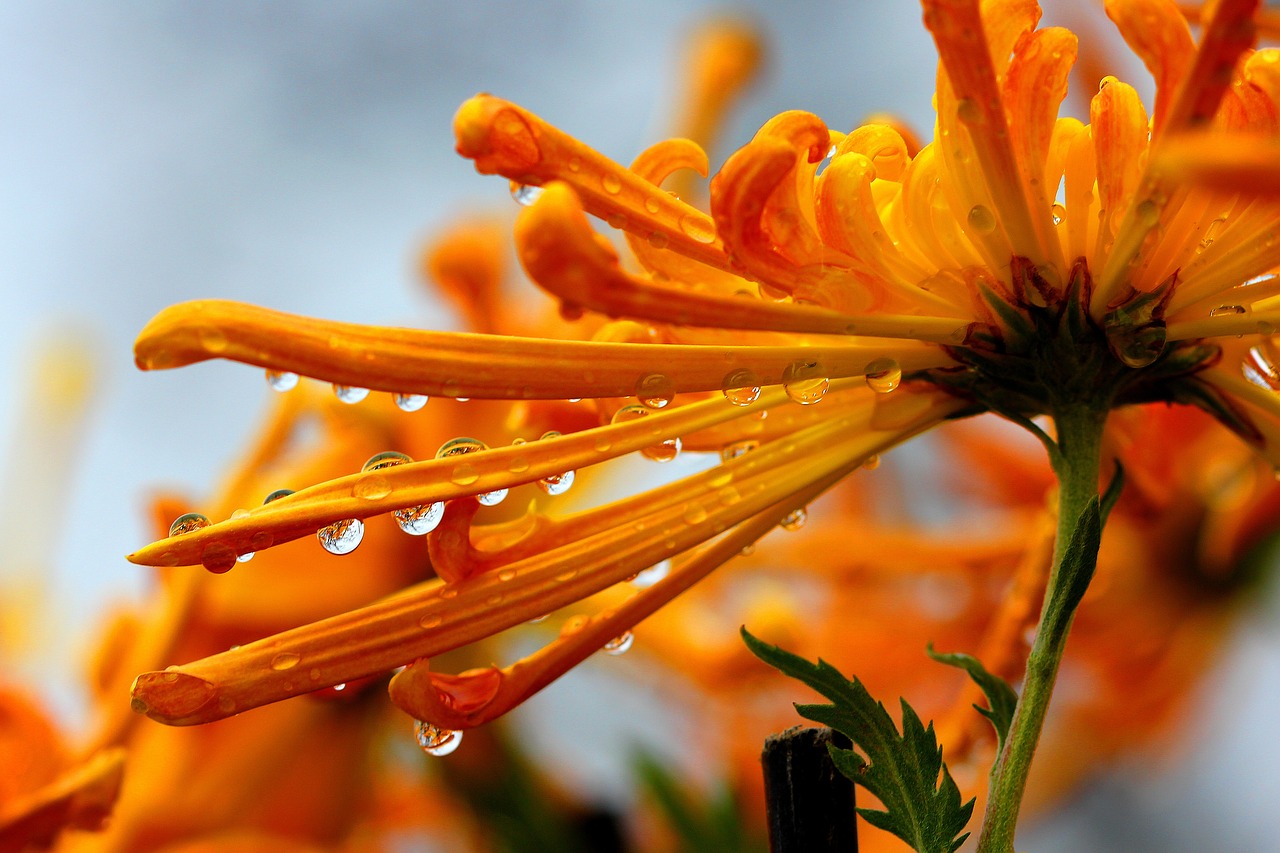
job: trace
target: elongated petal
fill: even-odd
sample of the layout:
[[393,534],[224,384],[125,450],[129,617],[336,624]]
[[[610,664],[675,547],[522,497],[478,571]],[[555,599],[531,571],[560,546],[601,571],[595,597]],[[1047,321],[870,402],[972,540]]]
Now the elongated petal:
[[906,338],[949,343],[961,342],[973,318],[897,316],[879,313],[853,315],[802,304],[768,302],[748,296],[731,296],[682,290],[650,283],[622,271],[615,256],[596,241],[573,192],[564,186],[552,183],[534,205],[523,212],[517,224],[516,239],[524,266],[534,281],[566,301],[612,315],[718,328]]
[[413,663],[393,678],[390,688],[391,699],[406,713],[444,728],[461,729],[478,726],[505,714],[669,602],[778,525],[787,515],[817,497],[823,489],[841,478],[845,472],[837,472],[745,522],[692,554],[657,585],[641,591],[617,607],[594,616],[540,650],[508,667],[477,670],[453,676],[432,672],[425,663]]
[[[567,540],[559,547],[452,585],[433,582],[415,587],[380,603],[295,629],[178,668],[140,675],[133,686],[134,709],[162,722],[181,726],[210,721],[302,692],[382,672],[463,645],[572,603],[624,579],[674,553],[687,550],[771,506],[784,497],[892,445],[959,409],[964,403],[939,394],[919,419],[897,430],[879,432],[856,428],[857,420],[843,418],[821,424],[787,442],[767,445],[695,477],[716,478],[732,472],[722,486],[703,489],[697,499],[670,504],[646,515],[644,524],[609,524],[597,535]],[[604,520],[627,502],[593,511]],[[646,508],[650,495],[640,495],[639,504]]]
[[730,269],[729,260],[715,234],[714,225],[708,215],[685,203],[567,135],[517,105],[489,95],[479,95],[464,103],[453,120],[459,154],[475,161],[477,170],[485,174],[500,174],[521,184],[541,186],[555,179],[573,185],[589,212],[645,239],[654,233],[662,233],[672,248],[693,259],[720,269]]
[[209,300],[178,304],[162,311],[143,329],[135,345],[135,358],[142,369],[169,369],[217,357],[280,371],[289,371],[338,384],[392,392],[490,399],[564,399],[588,397],[626,397],[636,393],[638,382],[654,374],[670,376],[673,393],[720,390],[728,374],[743,369],[752,371],[763,385],[780,384],[788,367],[799,359],[822,363],[828,378],[862,375],[867,364],[879,358],[895,357],[907,370],[946,363],[950,360],[935,347],[885,343],[834,343],[809,346],[739,347],[658,346],[495,336],[372,327],[302,317],[232,302]]

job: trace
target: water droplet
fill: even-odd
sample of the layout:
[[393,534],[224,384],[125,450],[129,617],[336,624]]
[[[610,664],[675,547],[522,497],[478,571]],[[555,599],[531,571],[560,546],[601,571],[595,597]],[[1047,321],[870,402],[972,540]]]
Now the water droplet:
[[653,231],[648,235],[647,240],[650,246],[656,249],[665,249],[669,244],[669,238],[667,234],[659,231]]
[[443,729],[423,721],[415,721],[415,737],[419,745],[425,753],[438,757],[446,756],[457,750],[463,735],[463,731]]
[[991,210],[982,205],[975,205],[969,210],[967,218],[969,226],[980,235],[989,235],[996,229],[996,220]]
[[436,529],[443,517],[445,506],[443,500],[431,503],[397,510],[392,512],[393,517],[402,531],[410,535],[419,536],[424,535]]
[[1237,316],[1247,313],[1246,307],[1241,305],[1220,305],[1210,310],[1210,317],[1229,316]]
[[647,212],[654,214],[658,213],[660,206],[658,200],[652,197],[647,197],[644,202],[644,206]]
[[169,537],[184,535],[191,532],[209,527],[211,523],[207,517],[198,513],[187,513],[176,519],[172,524],[169,531]]
[[881,456],[878,454],[872,454],[864,460],[861,466],[863,469],[870,470],[874,470],[881,466]]
[[419,625],[424,629],[430,629],[439,626],[442,622],[441,614],[435,613],[422,616],[419,620]]
[[1156,361],[1163,353],[1167,338],[1166,330],[1163,323],[1152,323],[1141,325],[1119,321],[1110,322],[1104,321],[1109,346],[1115,356],[1128,367],[1139,368],[1148,366]]
[[512,181],[510,190],[512,199],[522,206],[530,206],[540,197],[543,192],[543,187],[520,184]]
[[[441,459],[462,456],[487,450],[487,445],[477,439],[466,437],[458,437],[448,441],[437,450],[436,458]],[[450,478],[456,485],[468,486],[480,479],[479,471],[470,463],[463,463],[456,466],[451,473]],[[502,502],[508,494],[508,490],[504,488],[475,495],[477,502],[484,506],[494,506]]]
[[606,643],[602,648],[606,653],[616,656],[626,653],[634,644],[634,633],[629,630]]
[[616,194],[620,192],[622,187],[622,183],[620,179],[616,174],[608,173],[602,177],[602,185],[605,191],[610,194]]
[[271,669],[275,671],[287,671],[297,666],[301,659],[298,654],[290,652],[283,652],[274,656],[270,663]]
[[977,102],[970,98],[962,98],[956,102],[956,115],[959,120],[966,124],[973,124],[978,123],[981,119],[981,114]]
[[785,392],[790,399],[803,405],[812,405],[822,400],[829,386],[829,380],[822,365],[815,361],[798,360],[793,362],[784,370],[782,378]]
[[640,402],[648,408],[659,409],[664,408],[671,403],[675,395],[674,384],[670,378],[663,374],[658,373],[644,376],[636,382],[635,395]]
[[700,243],[709,244],[714,242],[716,237],[713,220],[702,214],[689,213],[682,216],[679,223],[682,231],[693,240]]
[[801,529],[807,521],[807,510],[802,507],[796,509],[781,520],[780,525],[783,529],[790,531],[795,531]]
[[299,381],[299,375],[292,372],[267,370],[265,374],[267,383],[270,388],[278,392],[285,392],[291,390],[296,387]]
[[650,567],[641,571],[630,579],[630,583],[637,588],[647,588],[652,586],[667,577],[670,572],[672,565],[671,560],[664,559]]
[[330,553],[337,555],[343,555],[348,554],[355,550],[362,540],[364,532],[364,523],[359,519],[351,518],[337,521],[318,530],[317,537],[323,548]]
[[[645,457],[658,462],[669,462],[677,457],[683,445],[679,436],[661,440],[653,445],[644,448],[640,451]],[[650,416],[651,410],[642,406],[633,404],[621,408],[612,416],[611,424],[619,424]]]
[[1060,225],[1066,218],[1066,207],[1058,202],[1052,205],[1051,211],[1052,219],[1054,225]]
[[754,402],[759,398],[761,391],[759,380],[755,373],[748,369],[740,369],[727,374],[722,381],[722,388],[724,395],[733,405],[746,406]]
[[236,563],[238,558],[236,552],[229,544],[221,542],[211,542],[204,547],[201,554],[201,562],[204,568],[212,573],[221,574],[229,571]]
[[690,502],[683,511],[682,517],[687,524],[696,525],[703,523],[707,520],[708,514],[705,508],[700,503]]
[[341,692],[345,690],[347,686],[346,683],[339,683],[334,685],[332,689],[337,692]]
[[720,453],[722,461],[728,461],[758,448],[760,441],[749,439],[734,442],[722,447]]
[[568,164],[569,168],[572,172],[580,172],[582,165],[580,157],[575,156],[570,159]]
[[372,456],[362,465],[361,472],[368,472],[380,470],[412,462],[412,458],[403,453],[395,451],[383,451]]
[[349,404],[355,404],[360,402],[366,398],[369,392],[367,388],[340,385],[335,383],[332,387],[335,395],[339,401]]
[[899,386],[902,378],[902,371],[898,362],[891,358],[875,359],[865,367],[864,372],[867,384],[874,392],[883,394],[891,392]]
[[1149,228],[1155,226],[1159,220],[1160,210],[1156,203],[1151,199],[1147,199],[1138,204],[1135,209],[1135,214],[1138,222],[1142,225]]
[[398,393],[394,395],[395,405],[401,410],[405,412],[414,412],[423,408],[430,398],[426,395],[407,393]]
[[294,494],[294,490],[282,488],[273,491],[264,498],[263,505],[269,504],[286,496]]
[[247,552],[236,557],[236,562],[241,563],[245,563],[250,561],[254,556],[256,552]]

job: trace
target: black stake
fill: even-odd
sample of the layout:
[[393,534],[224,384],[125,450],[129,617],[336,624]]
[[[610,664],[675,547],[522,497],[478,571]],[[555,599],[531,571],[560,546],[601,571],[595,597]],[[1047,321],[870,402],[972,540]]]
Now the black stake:
[[772,853],[858,853],[854,806],[854,784],[834,767],[827,749],[829,743],[849,748],[848,739],[829,728],[796,727],[767,737],[762,755],[770,846]]

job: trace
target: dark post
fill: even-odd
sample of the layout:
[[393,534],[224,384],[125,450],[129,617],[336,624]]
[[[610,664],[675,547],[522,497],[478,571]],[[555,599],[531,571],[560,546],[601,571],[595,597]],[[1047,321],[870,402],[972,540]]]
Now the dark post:
[[837,770],[830,758],[826,745],[834,742],[838,746],[849,747],[848,739],[830,729],[797,726],[784,732],[767,736],[762,756],[771,853],[856,853],[858,849],[854,807],[854,783]]

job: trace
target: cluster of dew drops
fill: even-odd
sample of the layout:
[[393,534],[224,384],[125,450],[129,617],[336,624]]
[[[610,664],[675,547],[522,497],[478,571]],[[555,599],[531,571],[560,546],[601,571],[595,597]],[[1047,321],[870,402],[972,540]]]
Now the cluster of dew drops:
[[[674,381],[661,373],[644,375],[635,385],[636,404],[623,405],[611,416],[612,425],[640,419],[671,404],[675,396]],[[783,371],[783,389],[791,400],[804,406],[822,401],[831,383],[820,362],[796,359]],[[389,495],[393,488],[379,472],[414,461],[408,455],[393,450],[375,454],[361,468],[362,477],[353,488],[353,495],[374,501]],[[333,555],[351,554],[364,538],[364,522],[356,517],[334,522],[316,531],[320,546]],[[404,533],[421,537],[436,529],[444,517],[443,500],[392,511],[393,518]],[[464,732],[441,728],[425,721],[414,721],[415,738],[425,753],[435,756],[445,756],[456,750]],[[748,368],[727,373],[721,386],[725,398],[735,406],[747,407],[759,399],[762,389],[759,378]],[[865,367],[866,384],[876,393],[888,393],[899,387],[903,373],[895,359],[877,359]],[[460,437],[445,442],[436,454],[437,459],[459,457],[489,449],[486,444],[474,438]],[[671,437],[641,450],[642,455],[656,462],[671,462],[682,450],[680,437]],[[659,582],[670,573],[671,560],[663,560],[629,579],[633,586],[644,589]],[[537,480],[539,487],[550,496],[565,494],[573,486],[575,472],[570,470]],[[211,525],[208,517],[194,512],[181,515],[170,527],[169,536],[180,536]],[[266,382],[274,391],[287,392],[299,385],[300,377],[294,372],[266,370]],[[392,395],[396,406],[404,412],[418,412],[428,403],[428,395],[400,393]],[[357,404],[368,396],[369,389],[334,383],[332,388],[339,402]],[[607,654],[620,655],[631,649],[635,637],[629,629],[603,646]],[[741,440],[721,449],[721,459],[727,461],[759,447],[755,440]],[[223,572],[254,557],[253,551],[222,561],[205,561],[209,571]],[[807,509],[799,507],[783,519],[780,526],[787,530],[799,530],[807,521]],[[497,506],[508,496],[507,488],[476,494],[475,499],[483,506]],[[451,478],[461,486],[479,479],[474,468],[464,463],[456,468]],[[288,489],[277,489],[265,497],[264,505],[294,493]],[[561,433],[549,430],[539,440],[559,437]],[[247,510],[236,510],[231,518],[246,517]],[[872,457],[865,467],[874,468],[879,459]],[[512,444],[524,444],[527,440],[518,438]]]

